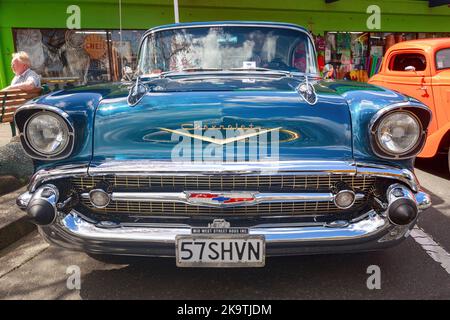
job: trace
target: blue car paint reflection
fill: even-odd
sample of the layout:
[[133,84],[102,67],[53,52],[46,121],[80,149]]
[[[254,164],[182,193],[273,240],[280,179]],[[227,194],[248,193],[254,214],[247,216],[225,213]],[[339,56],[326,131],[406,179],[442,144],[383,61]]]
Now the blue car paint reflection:
[[[314,85],[320,100],[313,106],[306,104],[292,88],[298,81],[287,79],[247,83],[233,79],[221,81],[219,85],[214,81],[199,81],[188,84],[181,81],[170,81],[170,91],[163,90],[151,92],[135,107],[130,107],[126,101],[129,85],[117,83],[83,87],[56,92],[40,99],[38,103],[57,106],[68,113],[73,120],[78,135],[73,154],[67,159],[49,162],[41,161],[37,162],[38,168],[65,164],[101,162],[107,159],[159,159],[165,160],[170,159],[172,144],[148,142],[143,137],[161,127],[179,129],[181,125],[198,121],[205,123],[243,123],[271,127],[281,127],[299,132],[301,136],[298,140],[280,144],[280,160],[305,159],[320,159],[373,161],[381,163],[400,163],[378,158],[372,151],[369,143],[368,126],[371,119],[378,110],[390,104],[407,101],[407,98],[397,93],[378,87],[360,83],[349,82],[317,81]],[[411,167],[410,161],[403,161],[402,165]],[[234,89],[239,82],[240,90]],[[168,81],[161,79],[162,84]]]

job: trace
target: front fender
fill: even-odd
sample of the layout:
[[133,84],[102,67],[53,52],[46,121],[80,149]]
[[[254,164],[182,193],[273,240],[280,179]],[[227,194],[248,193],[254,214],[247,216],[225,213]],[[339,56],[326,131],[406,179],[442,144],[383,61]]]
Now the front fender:
[[420,154],[419,153],[418,157],[425,158],[430,158],[435,156],[439,150],[439,149],[442,145],[441,144],[445,138],[450,136],[450,121],[436,131],[431,134],[428,135],[426,143],[424,148]]
[[[389,165],[401,166],[413,168],[413,159],[399,160],[382,159],[374,153],[371,145],[369,129],[371,121],[376,114],[381,110],[385,109],[397,104],[408,104],[409,102],[422,105],[419,101],[397,92],[379,86],[363,83],[344,81],[334,81],[327,85],[341,95],[347,102],[351,115],[353,138],[353,154],[356,162],[362,162],[373,161],[375,158],[379,162],[385,163]],[[424,126],[428,127],[428,121],[424,120]]]

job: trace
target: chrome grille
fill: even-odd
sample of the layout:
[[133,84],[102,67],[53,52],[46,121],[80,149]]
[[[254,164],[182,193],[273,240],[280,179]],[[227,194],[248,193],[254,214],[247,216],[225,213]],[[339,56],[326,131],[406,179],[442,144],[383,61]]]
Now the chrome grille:
[[[103,213],[124,213],[139,216],[220,216],[282,216],[301,216],[335,213],[343,211],[335,206],[332,202],[298,202],[270,203],[228,208],[219,208],[196,206],[179,203],[155,202],[112,201],[106,208],[96,208],[90,203],[89,199],[83,199],[82,204],[94,212]],[[354,208],[364,204],[364,200],[359,200],[355,203]]]
[[[148,190],[153,191],[168,190],[191,191],[198,190],[221,191],[237,190],[242,191],[248,190],[253,191],[269,190],[275,192],[291,192],[306,191],[313,192],[321,190],[330,191],[336,184],[344,182],[347,186],[356,191],[367,192],[375,185],[375,177],[347,175],[339,175],[213,175],[176,176],[172,175],[146,176],[104,176],[72,178],[72,184],[78,193],[82,193],[97,187],[102,181],[107,183],[115,190]],[[121,213],[133,216],[255,216],[312,216],[322,214],[344,212],[332,203],[327,201],[317,202],[298,202],[266,203],[228,208],[218,208],[170,202],[111,201],[106,208],[95,208],[88,199],[81,199],[81,204],[92,212],[103,213]],[[364,205],[367,200],[363,199],[356,201],[353,208]]]
[[80,177],[72,179],[73,186],[79,191],[93,188],[102,181],[109,183],[114,189],[175,189],[184,191],[187,190],[212,190],[216,191],[229,190],[249,190],[256,191],[265,189],[270,190],[329,190],[335,185],[340,182],[344,182],[354,190],[366,191],[376,182],[374,177],[348,175],[256,175],[249,176],[241,175],[220,175],[202,176],[198,175],[196,176],[119,176],[97,177]]

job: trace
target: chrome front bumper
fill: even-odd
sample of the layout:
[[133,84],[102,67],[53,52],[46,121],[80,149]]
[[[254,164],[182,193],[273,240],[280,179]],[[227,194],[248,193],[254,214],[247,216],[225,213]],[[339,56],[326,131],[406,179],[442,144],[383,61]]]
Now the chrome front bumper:
[[[267,256],[327,253],[335,253],[376,250],[392,246],[398,243],[408,236],[417,219],[406,225],[400,226],[392,223],[386,214],[381,214],[371,211],[362,213],[358,218],[351,221],[336,221],[332,223],[286,224],[260,224],[249,228],[250,235],[263,235],[266,242],[266,252]],[[162,224],[117,224],[106,221],[96,222],[85,217],[80,213],[72,209],[67,215],[58,210],[56,219],[49,225],[39,227],[40,232],[48,241],[69,249],[101,254],[156,256],[174,257],[175,253],[175,236],[191,234],[190,224],[173,224],[169,222]],[[352,163],[333,162],[299,163],[283,163],[276,171],[295,172],[323,172],[327,174],[341,173],[370,175],[393,179],[392,185],[400,182],[411,190],[410,195],[420,213],[431,205],[430,197],[421,190],[413,173],[409,170],[371,165],[360,165]],[[39,172],[34,177],[29,186],[29,190],[17,199],[18,206],[25,210],[33,195],[41,185],[58,177],[69,177],[78,175],[127,174],[133,173],[141,175],[166,170],[172,174],[175,168],[180,175],[186,173],[182,170],[196,171],[195,166],[184,167],[176,166],[139,164],[126,166],[122,163],[114,164],[109,163],[95,168],[61,168]],[[256,173],[254,167],[247,165],[241,166],[232,165],[221,168],[215,167],[213,172],[203,166],[203,171],[197,170],[205,174]]]
[[[370,211],[365,217],[358,221],[345,225],[318,225],[290,226],[262,225],[253,227],[248,230],[251,235],[264,235],[266,243],[266,256],[311,254],[326,253],[339,253],[378,250],[392,246],[400,242],[409,235],[409,231],[414,226],[415,221],[407,226],[396,226],[390,223],[388,219]],[[175,257],[175,236],[180,235],[187,235],[191,233],[190,227],[186,226],[161,227],[155,226],[119,226],[110,228],[100,227],[83,219],[77,212],[73,211],[54,224],[40,228],[41,233],[47,241],[68,249],[100,254],[128,255],[139,256],[156,256]]]

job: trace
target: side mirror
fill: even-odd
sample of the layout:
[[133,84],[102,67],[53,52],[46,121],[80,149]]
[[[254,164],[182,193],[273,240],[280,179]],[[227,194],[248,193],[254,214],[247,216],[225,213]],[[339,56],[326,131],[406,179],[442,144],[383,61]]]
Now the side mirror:
[[330,64],[326,64],[323,69],[322,71],[323,73],[323,79],[333,79],[334,77],[334,66]]
[[415,72],[416,70],[417,69],[413,66],[409,66],[405,67],[404,71],[408,71]]
[[133,71],[131,67],[127,66],[125,66],[122,71],[122,81],[131,81],[133,78]]
[[143,84],[139,81],[139,77],[138,76],[135,83],[130,89],[129,94],[127,98],[127,101],[130,106],[134,106],[137,105],[146,94],[147,92],[147,86]]

